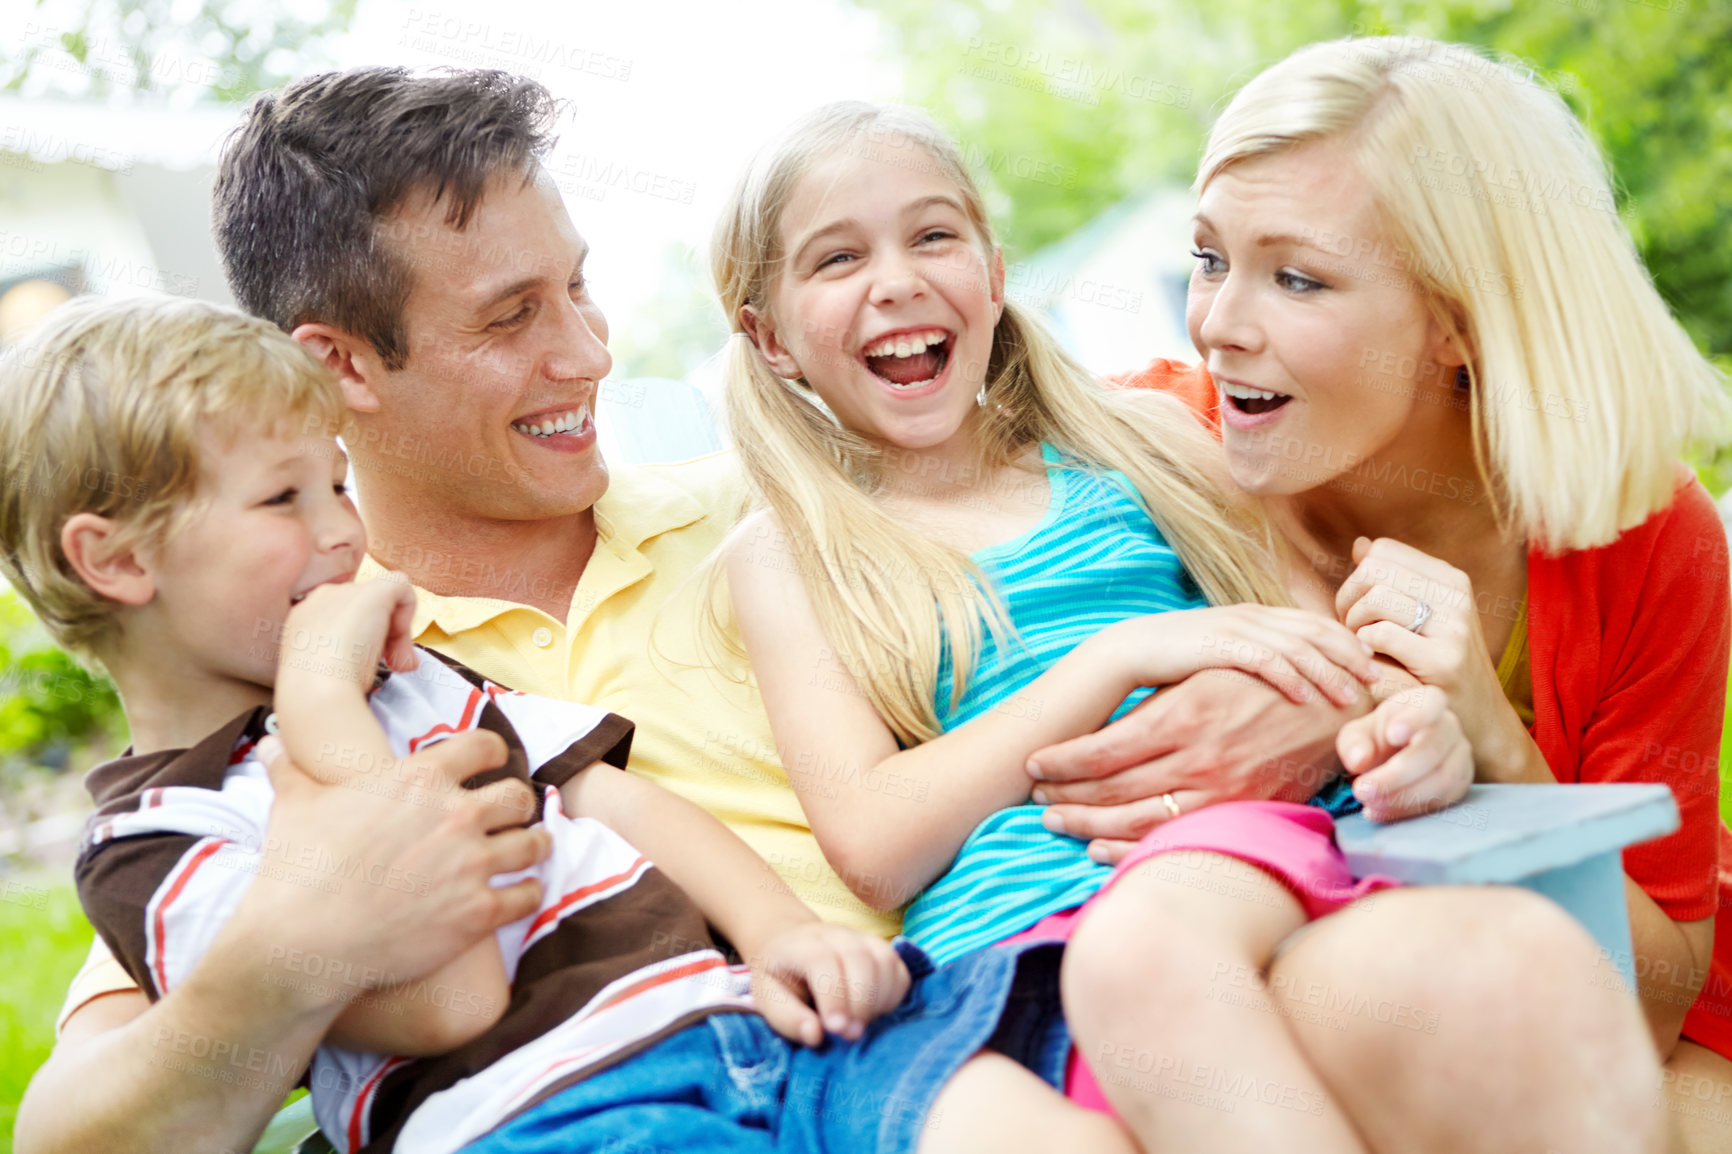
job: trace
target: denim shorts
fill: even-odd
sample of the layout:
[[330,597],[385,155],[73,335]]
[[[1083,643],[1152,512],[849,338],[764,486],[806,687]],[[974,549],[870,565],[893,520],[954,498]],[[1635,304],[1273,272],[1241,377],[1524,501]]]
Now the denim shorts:
[[896,944],[915,981],[902,1005],[872,1023],[855,1043],[833,1038],[812,1049],[782,1039],[756,1013],[716,1013],[629,1058],[554,1093],[464,1149],[471,1154],[708,1154],[897,1154],[915,1149],[940,1091],[968,1058],[985,1048],[1010,1056],[1058,1089],[1071,1043],[1059,1003],[1060,949],[1052,942],[986,949],[936,969],[913,944],[899,939]]

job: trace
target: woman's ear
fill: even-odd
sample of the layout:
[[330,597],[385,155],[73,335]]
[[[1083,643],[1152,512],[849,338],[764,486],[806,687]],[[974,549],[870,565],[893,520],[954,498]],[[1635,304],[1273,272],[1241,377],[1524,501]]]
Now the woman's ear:
[[787,379],[798,379],[804,375],[800,367],[781,340],[772,319],[767,313],[760,313],[754,306],[746,305],[739,310],[742,328],[771,369],[780,376]]
[[1462,318],[1451,315],[1454,310],[1447,311],[1434,305],[1427,333],[1427,353],[1434,362],[1447,369],[1453,369],[1465,365],[1471,358],[1472,351],[1465,335],[1466,327]]
[[84,584],[103,597],[130,606],[141,606],[149,602],[155,595],[154,578],[147,563],[139,556],[136,549],[119,547],[119,526],[108,518],[87,512],[72,515],[62,527],[60,535],[61,548],[70,566]]
[[995,312],[994,325],[1002,318],[1005,299],[1005,270],[1001,246],[994,245],[991,252],[989,272],[991,280],[991,294]]
[[305,323],[295,328],[290,336],[336,375],[348,407],[357,412],[377,412],[381,406],[373,385],[383,368],[370,344],[328,324],[320,323]]

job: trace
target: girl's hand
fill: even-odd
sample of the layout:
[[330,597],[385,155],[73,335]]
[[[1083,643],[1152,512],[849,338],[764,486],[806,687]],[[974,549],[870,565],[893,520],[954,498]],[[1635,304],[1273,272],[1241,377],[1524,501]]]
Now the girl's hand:
[[[1358,539],[1352,553],[1357,566],[1337,593],[1336,608],[1342,622],[1375,650],[1400,663],[1422,683],[1443,690],[1472,748],[1483,762],[1491,751],[1525,744],[1526,731],[1504,695],[1483,636],[1471,581],[1464,572],[1395,539]],[[1416,632],[1410,626],[1423,615],[1425,619]],[[1421,603],[1429,607],[1429,614],[1422,614]]]
[[1443,808],[1462,798],[1473,779],[1473,752],[1442,690],[1424,685],[1385,700],[1371,714],[1344,724],[1337,737],[1337,752],[1347,772],[1355,777],[1354,792],[1373,821],[1391,821]]
[[1369,650],[1348,629],[1319,614],[1298,609],[1242,604],[1148,615],[1120,622],[1102,631],[1137,685],[1165,685],[1207,668],[1235,668],[1263,679],[1296,703],[1307,703],[1314,695],[1313,687],[1338,706],[1350,706],[1359,699],[1360,687],[1377,679]]
[[858,930],[828,922],[802,922],[770,939],[761,954],[748,958],[756,1007],[775,1031],[791,1041],[810,1046],[819,1045],[827,1032],[851,1040],[859,1039],[869,1021],[899,1005],[912,983],[906,965],[888,942]]

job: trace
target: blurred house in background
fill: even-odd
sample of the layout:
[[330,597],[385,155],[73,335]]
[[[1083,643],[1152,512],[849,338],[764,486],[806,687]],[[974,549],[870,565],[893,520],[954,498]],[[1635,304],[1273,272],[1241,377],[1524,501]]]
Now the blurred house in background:
[[1194,261],[1190,254],[1195,197],[1188,187],[1176,184],[1150,190],[1116,204],[1064,239],[1042,249],[1006,270],[1006,294],[1045,318],[1061,342],[1091,370],[1109,374],[1140,368],[1155,356],[1191,360],[1197,356],[1186,333],[1184,315],[1187,284]]
[[164,293],[232,304],[209,233],[210,192],[220,142],[241,115],[237,106],[121,106],[0,93],[0,342],[8,341],[67,295]]

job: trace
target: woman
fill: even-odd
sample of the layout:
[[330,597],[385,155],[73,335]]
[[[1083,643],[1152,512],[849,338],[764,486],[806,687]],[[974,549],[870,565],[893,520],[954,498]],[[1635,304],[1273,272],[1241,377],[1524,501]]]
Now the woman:
[[1266,71],[1239,93],[1214,127],[1200,170],[1188,328],[1205,366],[1156,363],[1130,383],[1178,391],[1218,424],[1234,480],[1265,501],[1295,556],[1290,584],[1297,597],[1326,602],[1365,642],[1447,696],[1475,750],[1477,779],[1490,782],[1666,782],[1682,812],[1681,830],[1624,856],[1639,994],[1671,1087],[1673,1113],[1695,1149],[1721,1149],[1730,1135],[1702,1087],[1732,1087],[1732,931],[1715,935],[1714,916],[1732,882],[1716,865],[1728,833],[1718,818],[1716,770],[1728,668],[1727,540],[1711,501],[1677,457],[1725,411],[1720,381],[1655,293],[1615,212],[1604,165],[1582,127],[1552,92],[1462,46],[1391,38],[1311,45]]

